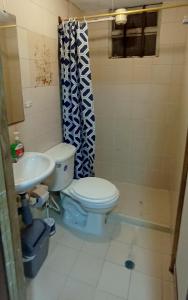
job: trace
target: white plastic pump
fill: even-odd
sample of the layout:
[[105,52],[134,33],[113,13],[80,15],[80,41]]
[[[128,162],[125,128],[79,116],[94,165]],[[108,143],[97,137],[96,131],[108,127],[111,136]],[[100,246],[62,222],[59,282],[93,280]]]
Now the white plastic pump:
[[12,134],[14,134],[14,137],[15,141],[19,141],[20,137],[19,139],[19,133],[20,132],[16,131]]

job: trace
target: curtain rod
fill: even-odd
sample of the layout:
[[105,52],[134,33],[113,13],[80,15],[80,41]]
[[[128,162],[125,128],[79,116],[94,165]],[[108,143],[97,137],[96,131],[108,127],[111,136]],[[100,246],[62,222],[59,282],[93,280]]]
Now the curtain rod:
[[16,25],[0,25],[0,29],[11,28],[16,27]]
[[[146,12],[154,12],[165,9],[171,9],[175,8],[188,6],[188,3],[184,3],[180,4],[167,4],[165,5],[163,4],[159,6],[157,6],[146,8],[139,9],[127,10],[126,12],[122,12],[121,14],[129,15],[134,14],[140,14]],[[110,17],[114,17],[120,14],[120,13],[116,12],[111,12],[113,13],[105,13],[93,15],[83,16],[76,16],[64,19],[59,16],[58,18],[59,24],[62,24],[62,22],[67,21],[69,21],[69,19],[73,19],[83,21],[85,20],[88,21],[92,19],[96,19]]]

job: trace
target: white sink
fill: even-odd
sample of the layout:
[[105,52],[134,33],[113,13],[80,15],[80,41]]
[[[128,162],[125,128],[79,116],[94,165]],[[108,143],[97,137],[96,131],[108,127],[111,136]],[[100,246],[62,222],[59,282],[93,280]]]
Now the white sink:
[[16,192],[18,193],[22,193],[32,188],[36,185],[40,183],[45,179],[53,172],[55,165],[55,163],[51,158],[44,154],[36,152],[25,152],[22,158],[21,158],[15,163],[13,163],[13,169],[14,177]]

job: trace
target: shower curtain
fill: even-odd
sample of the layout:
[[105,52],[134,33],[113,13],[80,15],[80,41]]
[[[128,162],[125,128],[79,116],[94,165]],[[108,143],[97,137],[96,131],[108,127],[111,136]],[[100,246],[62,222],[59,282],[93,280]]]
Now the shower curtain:
[[62,24],[59,28],[60,63],[61,95],[62,119],[63,141],[73,145],[76,147],[75,165],[75,170],[74,174],[75,178],[81,178],[89,176],[94,176],[95,143],[95,120],[93,104],[93,99],[91,79],[91,75],[89,57],[88,32],[88,27],[86,22],[69,21]]

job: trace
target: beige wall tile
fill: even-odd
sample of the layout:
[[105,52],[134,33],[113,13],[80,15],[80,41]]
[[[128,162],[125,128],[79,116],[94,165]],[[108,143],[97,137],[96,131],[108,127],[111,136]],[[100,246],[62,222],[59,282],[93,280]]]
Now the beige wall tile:
[[[177,8],[168,10],[165,10],[161,13],[165,16],[166,14],[166,17],[165,17],[161,19],[165,22],[181,22],[183,17],[188,13],[188,8],[186,7],[181,7]],[[167,3],[172,4],[172,2],[178,3],[177,2],[176,0],[172,0]]]
[[171,78],[171,82],[174,84],[182,84],[183,70],[183,65],[173,65],[172,68]]
[[20,27],[19,26],[17,30],[18,36],[18,41],[19,53],[19,57],[22,58],[27,59],[31,58],[29,52],[29,45],[28,36],[28,32],[27,30]]
[[149,83],[151,82],[151,78],[152,72],[151,64],[144,64],[146,65],[142,64],[140,65],[136,63],[136,64],[133,65],[133,82],[136,83]]
[[169,84],[171,79],[171,73],[172,69],[171,65],[153,65],[152,68],[152,82],[158,84]]
[[32,84],[31,75],[31,68],[33,61],[31,60],[21,58],[20,61],[21,72],[22,88],[30,87],[35,86]]
[[2,9],[3,11],[4,7],[4,1],[2,0],[0,0],[0,9]]
[[172,64],[173,56],[173,49],[171,45],[165,44],[161,44],[160,47],[158,56],[154,57],[153,60],[153,64],[166,65],[164,64],[170,65]]
[[[57,62],[58,58],[57,46],[57,19],[58,15],[67,16],[73,13],[80,14],[79,10],[65,0],[16,0],[4,0],[4,9],[10,13],[16,15],[18,30],[18,39],[23,93],[25,116],[25,121],[9,128],[11,140],[15,129],[20,130],[21,139],[25,146],[26,151],[44,151],[61,142],[62,138],[61,134],[60,107],[58,68]],[[45,61],[47,61],[45,74],[41,73],[41,69],[43,69]],[[28,102],[30,107],[27,107]],[[2,2],[1,0],[0,7]]]
[[165,45],[163,44],[167,45],[171,45],[173,43],[174,37],[174,32],[173,27],[176,27],[171,25],[173,25],[173,23],[163,23],[165,24],[161,24],[160,35],[160,44]]
[[159,188],[170,188],[174,181],[173,176],[176,167],[172,167],[172,162],[177,161],[175,158],[177,154],[177,142],[179,110],[181,103],[183,68],[185,61],[185,44],[187,32],[187,27],[182,25],[182,19],[188,10],[184,9],[162,11],[160,35],[159,56],[153,57],[118,59],[108,59],[109,51],[109,26],[105,23],[89,24],[89,37],[93,84],[95,99],[95,108],[97,123],[96,133],[97,139],[97,157],[96,161],[97,171],[97,175],[109,178],[119,181],[129,181],[135,183],[148,185]]

